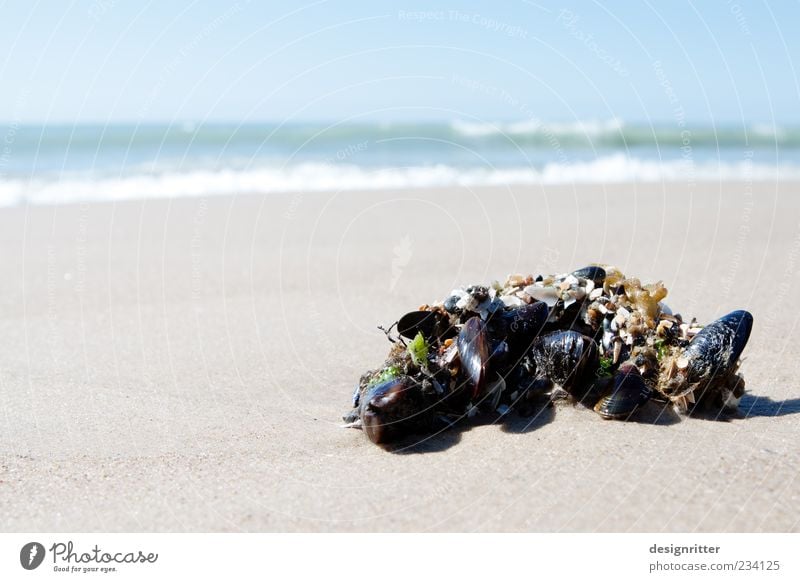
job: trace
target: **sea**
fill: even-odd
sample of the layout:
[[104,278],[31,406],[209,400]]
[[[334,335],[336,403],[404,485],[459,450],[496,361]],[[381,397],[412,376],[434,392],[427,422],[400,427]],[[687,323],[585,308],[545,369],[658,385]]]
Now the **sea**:
[[683,182],[800,179],[800,127],[763,123],[712,126],[681,123],[630,123],[615,119],[564,123],[531,120],[495,122],[464,120],[436,123],[202,123],[184,122],[153,124],[0,124],[0,206],[11,206],[249,193],[258,194],[298,191],[338,191],[358,189],[395,189],[461,186],[679,181]]

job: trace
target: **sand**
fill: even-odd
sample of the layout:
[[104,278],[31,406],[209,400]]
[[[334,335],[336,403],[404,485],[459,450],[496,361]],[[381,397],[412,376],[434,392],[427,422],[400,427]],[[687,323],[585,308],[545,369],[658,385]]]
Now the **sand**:
[[[797,290],[800,286],[800,200],[795,183],[711,183],[497,188],[228,197],[5,209],[0,217],[0,530],[20,531],[799,531],[800,404]],[[369,443],[361,432],[338,428],[359,374],[382,361],[388,345],[377,327],[461,284],[501,278],[512,272],[559,272],[594,261],[612,263],[647,280],[663,279],[671,291],[667,301],[679,312],[707,321],[736,308],[751,309],[756,322],[742,369],[749,385],[741,419],[725,422],[683,418],[647,409],[639,422],[608,422],[584,409],[560,408],[528,420],[517,418],[454,430],[401,450],[387,451]]]

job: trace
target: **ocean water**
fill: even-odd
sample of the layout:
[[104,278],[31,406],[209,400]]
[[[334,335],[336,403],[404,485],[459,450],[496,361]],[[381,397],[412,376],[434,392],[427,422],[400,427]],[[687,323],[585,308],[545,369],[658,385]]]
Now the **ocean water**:
[[0,206],[88,201],[273,192],[543,183],[800,179],[800,128],[762,124],[714,127],[672,124],[650,125],[627,123],[617,120],[549,124],[538,120],[496,123],[459,120],[448,123],[204,124],[28,125],[7,124],[0,142]]

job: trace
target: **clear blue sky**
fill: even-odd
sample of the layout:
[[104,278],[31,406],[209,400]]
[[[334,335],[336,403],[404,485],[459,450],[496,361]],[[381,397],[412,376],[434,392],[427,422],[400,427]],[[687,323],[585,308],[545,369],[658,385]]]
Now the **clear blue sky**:
[[41,1],[17,0],[0,4],[0,120],[26,122],[209,120],[336,120],[345,118],[389,120],[445,120],[474,117],[513,120],[534,116],[547,120],[608,119],[674,121],[675,109],[681,107],[688,121],[707,123],[769,122],[800,123],[799,57],[800,2],[731,2],[563,2],[339,2],[146,2],[141,0]]

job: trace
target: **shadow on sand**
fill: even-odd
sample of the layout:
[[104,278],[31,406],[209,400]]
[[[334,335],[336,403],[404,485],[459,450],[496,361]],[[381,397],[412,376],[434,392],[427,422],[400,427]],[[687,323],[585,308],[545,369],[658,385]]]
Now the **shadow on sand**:
[[[431,434],[410,436],[400,441],[384,447],[388,452],[395,454],[420,454],[444,451],[460,442],[464,433],[480,426],[497,425],[504,432],[515,434],[523,434],[532,432],[554,421],[558,410],[563,404],[556,406],[551,404],[540,408],[530,415],[521,415],[512,411],[504,415],[483,413],[473,418],[448,425],[444,424]],[[745,394],[741,400],[738,415],[706,415],[692,414],[691,418],[710,421],[723,422],[759,417],[777,417],[795,414],[800,414],[800,398],[781,400],[773,400],[768,397]],[[669,403],[650,401],[630,418],[628,422],[658,426],[668,426],[681,422],[682,418]]]
[[384,446],[385,450],[395,454],[416,454],[445,451],[461,441],[462,435],[476,427],[492,425],[498,425],[504,432],[521,434],[532,432],[554,420],[555,412],[553,405],[548,405],[536,410],[534,414],[527,416],[522,416],[513,412],[502,415],[498,414],[482,413],[470,419],[465,419],[453,424],[443,426],[433,434],[421,436],[410,436],[390,445]]
[[749,394],[745,394],[742,398],[739,407],[739,412],[742,418],[765,417],[776,417],[796,414],[800,413],[800,398],[795,398],[783,400],[773,400],[765,396],[756,396]]

